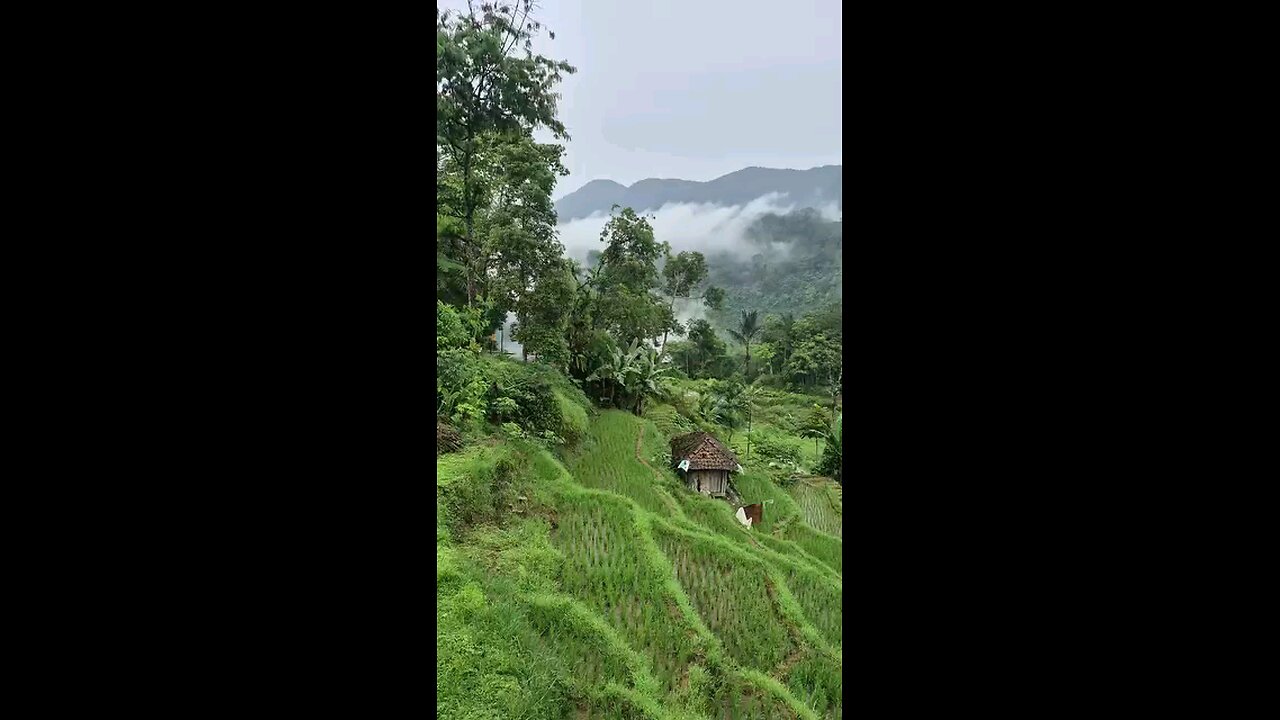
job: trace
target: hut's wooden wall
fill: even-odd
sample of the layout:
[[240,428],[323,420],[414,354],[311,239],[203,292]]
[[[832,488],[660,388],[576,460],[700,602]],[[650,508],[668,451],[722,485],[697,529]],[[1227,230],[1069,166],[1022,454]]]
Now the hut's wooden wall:
[[725,470],[691,470],[686,474],[690,489],[714,496],[724,495],[727,491],[729,471]]

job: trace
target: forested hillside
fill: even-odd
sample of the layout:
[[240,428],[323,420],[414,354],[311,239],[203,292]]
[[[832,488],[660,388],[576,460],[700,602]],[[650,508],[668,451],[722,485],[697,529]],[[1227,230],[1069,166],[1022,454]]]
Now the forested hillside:
[[785,196],[787,201],[800,207],[818,207],[831,204],[842,208],[842,167],[837,165],[801,170],[762,168],[745,168],[707,182],[672,179],[648,179],[639,181],[629,187],[607,180],[595,180],[555,202],[560,221],[567,221],[600,213],[608,213],[614,204],[639,210],[656,210],[669,203],[700,203],[726,206],[741,205],[766,195],[775,194]]
[[[558,115],[557,85],[574,66],[533,53],[531,3],[483,5],[461,15],[437,12],[437,557],[437,716],[444,718],[839,718],[842,714],[842,445],[839,298],[840,225],[806,212],[763,217],[753,227],[751,240],[760,252],[745,256],[673,249],[634,206],[612,208],[591,263],[570,261],[559,239],[551,193],[564,171],[562,145],[535,141],[535,130],[568,141]],[[670,439],[695,430],[715,435],[739,460],[727,499],[693,491],[673,466]],[[528,358],[502,355],[493,336],[509,313]],[[759,504],[763,515],[748,527],[734,515],[740,506]],[[680,320],[691,307],[713,320]]]
[[765,215],[753,223],[747,230],[748,243],[746,252],[722,251],[708,256],[712,282],[728,289],[724,311],[714,317],[724,326],[741,311],[755,309],[770,315],[799,315],[818,308],[825,309],[839,306],[842,292],[842,222],[825,220],[815,209],[807,208],[785,215]]

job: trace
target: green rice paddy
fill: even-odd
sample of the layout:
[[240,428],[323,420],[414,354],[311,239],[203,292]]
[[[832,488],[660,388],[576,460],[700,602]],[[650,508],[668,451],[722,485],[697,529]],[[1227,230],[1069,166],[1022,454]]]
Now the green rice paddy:
[[620,411],[605,411],[588,418],[583,440],[563,464],[543,449],[511,441],[472,447],[437,460],[437,709],[440,717],[474,720],[493,718],[839,718],[841,710],[841,548],[837,511],[815,505],[820,495],[777,487],[767,475],[749,470],[734,479],[745,502],[774,501],[766,506],[764,522],[748,530],[738,523],[729,504],[688,492],[665,465],[668,436],[658,424]]

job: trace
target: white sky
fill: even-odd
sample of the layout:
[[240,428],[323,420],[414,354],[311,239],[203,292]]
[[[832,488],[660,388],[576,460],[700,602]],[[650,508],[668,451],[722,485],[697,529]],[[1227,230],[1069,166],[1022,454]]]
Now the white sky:
[[[534,15],[557,36],[553,42],[544,33],[535,43],[535,52],[567,61],[579,70],[560,84],[560,117],[570,133],[565,162],[571,174],[560,180],[553,196],[557,199],[594,179],[608,179],[627,185],[651,177],[706,181],[748,166],[803,169],[841,163],[841,3],[837,0],[793,0],[787,3],[742,0],[540,0]],[[441,8],[465,8],[465,0],[437,0]]]

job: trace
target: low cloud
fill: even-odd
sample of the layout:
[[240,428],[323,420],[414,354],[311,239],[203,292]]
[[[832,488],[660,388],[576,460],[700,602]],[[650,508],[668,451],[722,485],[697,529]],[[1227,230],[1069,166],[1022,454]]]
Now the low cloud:
[[[671,203],[656,209],[645,209],[641,214],[649,217],[658,241],[671,243],[673,253],[694,250],[708,254],[720,251],[760,252],[758,246],[750,244],[746,237],[746,229],[759,218],[767,214],[785,214],[798,209],[797,205],[788,201],[785,195],[770,193],[743,205],[728,206],[691,203]],[[569,257],[584,262],[590,250],[604,251],[600,235],[609,218],[608,212],[590,216],[558,225],[559,237]],[[836,203],[832,202],[816,209],[828,220],[840,220],[842,214]]]

